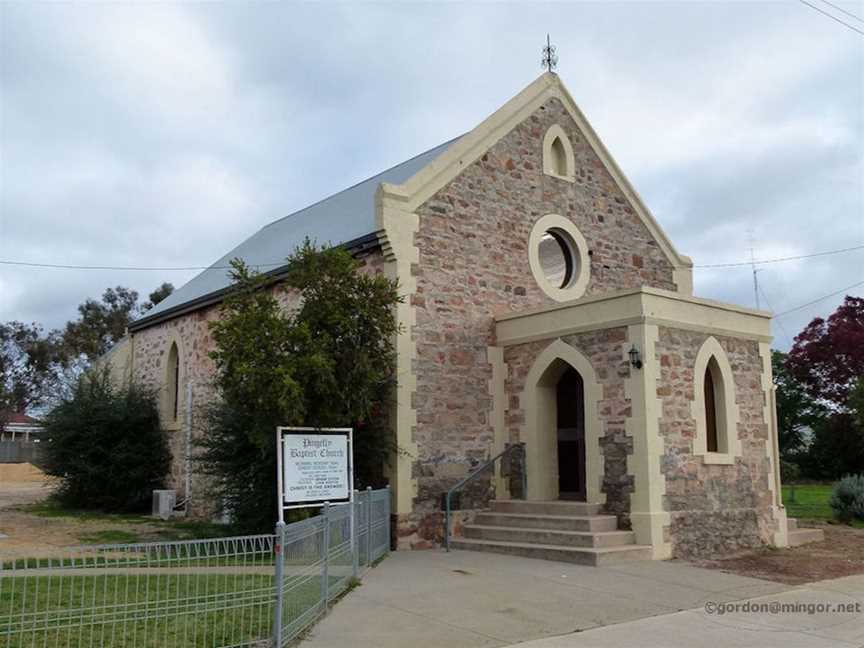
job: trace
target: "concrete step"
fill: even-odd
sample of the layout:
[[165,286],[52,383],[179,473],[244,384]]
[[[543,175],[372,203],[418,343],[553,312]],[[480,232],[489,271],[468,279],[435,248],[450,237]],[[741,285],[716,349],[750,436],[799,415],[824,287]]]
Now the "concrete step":
[[589,516],[598,514],[601,508],[601,504],[591,504],[583,502],[553,500],[549,501],[503,500],[492,500],[491,505],[491,511],[498,513],[514,513],[544,515],[554,515]]
[[572,516],[568,515],[540,515],[521,513],[507,513],[483,512],[478,514],[475,520],[476,524],[486,526],[497,526],[572,531],[593,532],[613,531],[617,529],[617,517],[610,515]]
[[644,545],[629,545],[613,547],[590,548],[570,547],[551,545],[460,538],[450,542],[453,549],[470,550],[515,555],[532,558],[572,563],[589,566],[600,566],[625,561],[651,559],[651,547]]
[[790,532],[798,529],[798,520],[794,518],[787,518],[787,532]]
[[796,528],[796,529],[788,531],[788,538],[789,546],[792,547],[814,542],[819,542],[824,541],[824,533],[822,529],[808,528]]
[[617,531],[591,532],[569,531],[546,529],[532,529],[516,527],[490,526],[471,524],[463,527],[463,534],[465,538],[473,539],[574,547],[609,547],[635,544],[635,534],[630,531]]

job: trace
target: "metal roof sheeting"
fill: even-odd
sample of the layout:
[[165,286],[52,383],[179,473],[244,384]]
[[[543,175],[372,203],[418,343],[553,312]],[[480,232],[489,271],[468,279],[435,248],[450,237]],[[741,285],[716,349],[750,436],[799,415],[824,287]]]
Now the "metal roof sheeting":
[[338,245],[359,239],[376,232],[375,194],[381,182],[401,184],[414,175],[444,151],[455,139],[425,152],[364,181],[267,225],[236,247],[158,304],[135,323],[140,325],[155,323],[178,311],[191,302],[198,302],[210,295],[224,291],[231,283],[228,267],[231,260],[239,257],[251,266],[259,266],[262,272],[271,271],[282,265],[287,257],[308,237],[320,244]]

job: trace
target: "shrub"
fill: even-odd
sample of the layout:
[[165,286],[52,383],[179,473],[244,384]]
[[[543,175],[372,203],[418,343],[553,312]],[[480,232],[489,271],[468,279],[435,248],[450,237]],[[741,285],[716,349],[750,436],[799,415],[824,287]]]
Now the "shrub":
[[152,490],[161,486],[170,464],[170,453],[165,435],[160,426],[155,394],[139,386],[116,387],[112,383],[106,370],[83,376],[69,397],[51,411],[46,420],[46,472],[60,480],[55,496],[62,505],[81,509],[98,509],[114,512],[143,510],[147,507]]
[[838,520],[848,522],[855,518],[864,520],[864,474],[857,475],[847,475],[834,485],[829,504]]
[[277,426],[353,427],[355,486],[381,487],[385,482],[383,471],[386,460],[396,449],[385,417],[395,388],[395,340],[399,329],[393,309],[400,300],[397,284],[381,275],[362,272],[359,263],[342,248],[319,248],[307,240],[287,261],[286,284],[300,296],[299,310],[285,310],[267,286],[267,279],[236,260],[232,262],[234,286],[223,303],[219,319],[209,324],[216,348],[210,354],[215,363],[219,402],[209,409],[200,443],[202,450],[196,457],[198,472],[208,477],[209,492],[222,502],[237,530],[250,533],[272,530],[277,511],[275,430]]

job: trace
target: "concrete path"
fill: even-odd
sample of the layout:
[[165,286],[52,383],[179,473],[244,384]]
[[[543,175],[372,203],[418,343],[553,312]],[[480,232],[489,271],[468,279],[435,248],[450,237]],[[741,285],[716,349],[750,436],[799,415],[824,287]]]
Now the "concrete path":
[[[691,648],[695,646],[739,646],[744,648],[860,648],[864,643],[864,575],[819,582],[784,592],[741,602],[744,608],[720,614],[715,606],[710,615],[704,607],[685,612],[653,617],[568,635],[519,643],[517,648],[620,648],[624,646],[638,646],[642,648]],[[820,606],[831,606],[830,610],[820,611]]]
[[[550,647],[593,645],[579,642],[592,635],[592,628],[624,623],[703,607],[706,602],[727,602],[787,592],[789,586],[694,567],[682,562],[637,561],[599,568],[468,551],[421,551],[394,553],[363,577],[363,584],[339,602],[300,645],[304,648],[330,648],[349,645],[353,648],[403,648],[414,645],[430,648],[471,648],[477,646],[506,646],[552,636],[554,642],[572,639],[571,643],[548,644]],[[617,639],[607,645],[650,645],[630,634],[628,639]],[[704,645],[689,638],[687,646]],[[658,645],[673,646],[665,639]],[[725,640],[712,645],[731,645]]]

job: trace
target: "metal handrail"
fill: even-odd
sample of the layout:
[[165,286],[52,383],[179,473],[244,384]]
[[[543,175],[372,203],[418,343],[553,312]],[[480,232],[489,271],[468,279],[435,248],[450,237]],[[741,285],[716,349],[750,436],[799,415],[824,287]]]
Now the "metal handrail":
[[527,482],[524,447],[525,443],[520,443],[509,444],[507,448],[487,461],[479,468],[464,478],[451,488],[447,492],[445,496],[445,507],[444,538],[445,550],[449,552],[451,497],[453,493],[460,489],[490,467],[497,461],[517,449],[521,450],[519,455],[521,459],[521,463],[522,499],[526,498]]

